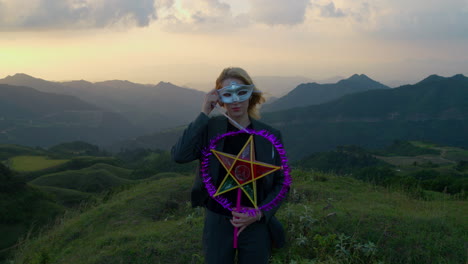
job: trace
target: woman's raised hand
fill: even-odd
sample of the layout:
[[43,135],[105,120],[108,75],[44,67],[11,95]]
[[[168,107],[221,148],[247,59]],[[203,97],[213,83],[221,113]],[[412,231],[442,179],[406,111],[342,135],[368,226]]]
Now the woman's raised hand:
[[205,96],[204,102],[203,102],[201,111],[207,115],[209,115],[214,108],[219,99],[218,95],[215,88],[208,93]]

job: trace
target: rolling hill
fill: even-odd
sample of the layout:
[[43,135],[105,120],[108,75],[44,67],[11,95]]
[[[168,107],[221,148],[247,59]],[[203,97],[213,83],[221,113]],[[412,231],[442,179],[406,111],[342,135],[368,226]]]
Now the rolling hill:
[[[287,247],[273,252],[272,263],[312,263],[464,263],[466,249],[464,243],[467,225],[465,212],[467,205],[466,201],[453,201],[442,196],[430,202],[411,198],[404,194],[358,181],[348,177],[338,177],[334,175],[296,171],[290,196],[277,213],[287,233]],[[143,182],[115,195],[108,200],[86,210],[68,214],[51,229],[37,237],[29,239],[14,253],[14,263],[81,263],[203,263],[201,240],[203,225],[203,210],[190,208],[188,201],[192,178],[174,174],[172,178]]]
[[[62,170],[52,173],[38,171],[42,175],[27,183],[0,163],[0,211],[0,230],[4,235],[0,240],[0,251],[0,262],[6,258],[6,263],[203,263],[201,240],[203,224],[203,210],[190,208],[189,200],[194,168],[187,171],[169,165],[168,153],[139,150],[132,152],[126,152],[116,157],[79,156],[60,166]],[[287,233],[287,248],[274,251],[272,263],[304,262],[333,263],[426,263],[434,262],[460,263],[465,259],[466,215],[466,196],[453,195],[444,191],[434,192],[423,190],[389,188],[362,182],[347,176],[343,177],[314,170],[295,169],[290,193],[277,214]],[[389,158],[399,155],[416,155],[438,153],[455,161],[468,161],[467,150],[431,145],[419,142],[405,144],[401,142],[383,150]],[[314,161],[331,166],[327,171],[337,170],[336,161],[343,167],[364,168],[380,164],[360,148],[340,148],[342,152],[354,155],[339,156],[322,153],[329,158]],[[48,150],[49,155],[54,150],[69,156],[70,150],[97,149],[90,145],[73,143],[59,145]],[[36,220],[42,224],[53,223],[19,243],[15,242],[18,237],[27,233],[30,227]],[[145,164],[155,166],[152,170],[161,172],[139,177]],[[468,171],[467,163],[460,162],[456,167],[460,174]],[[96,161],[107,161],[111,164],[96,163]],[[23,152],[28,149],[12,148]],[[31,154],[38,150],[30,148]],[[66,206],[66,215],[61,215]],[[442,166],[438,170],[447,170]]]
[[0,162],[0,254],[0,263],[8,253],[6,249],[16,244],[19,238],[38,230],[38,227],[42,226],[48,223],[57,216],[63,213],[64,207],[56,204],[53,198],[38,189],[27,184],[16,176],[11,170]]
[[119,177],[107,169],[92,167],[84,168],[86,169],[65,171],[44,175],[33,180],[29,183],[35,185],[56,187],[76,190],[81,192],[96,193],[122,185],[131,183],[131,181]]

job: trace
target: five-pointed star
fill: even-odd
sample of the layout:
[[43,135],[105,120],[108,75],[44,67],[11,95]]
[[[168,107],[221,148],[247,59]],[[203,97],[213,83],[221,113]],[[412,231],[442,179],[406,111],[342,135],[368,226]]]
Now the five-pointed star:
[[227,173],[214,196],[217,196],[237,188],[241,188],[242,190],[253,204],[256,209],[257,207],[256,180],[257,180],[280,169],[280,166],[276,166],[261,162],[255,160],[253,135],[250,136],[246,143],[241,150],[236,156],[232,154],[224,153],[213,149],[211,150],[223,166],[227,172]]

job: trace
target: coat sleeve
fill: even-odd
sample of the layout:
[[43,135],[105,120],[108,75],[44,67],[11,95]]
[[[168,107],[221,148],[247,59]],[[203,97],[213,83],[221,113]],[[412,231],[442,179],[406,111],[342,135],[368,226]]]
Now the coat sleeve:
[[200,113],[196,119],[184,130],[183,134],[172,148],[171,152],[172,158],[175,162],[180,163],[186,163],[201,158],[201,153],[206,135],[206,129],[208,124],[209,118],[206,114]]
[[[273,183],[271,191],[270,190],[266,197],[262,202],[261,205],[262,206],[269,203],[275,199],[278,195],[283,187],[284,177],[284,175],[282,171],[278,171],[274,173],[273,179]],[[281,202],[279,203],[269,210],[263,211],[262,212],[264,216],[264,222],[269,223],[271,219],[275,214],[281,204]],[[277,165],[281,165],[281,158],[278,152],[275,150],[276,155],[275,156],[275,164]],[[278,130],[277,134],[277,138],[282,142],[282,139],[281,134]]]

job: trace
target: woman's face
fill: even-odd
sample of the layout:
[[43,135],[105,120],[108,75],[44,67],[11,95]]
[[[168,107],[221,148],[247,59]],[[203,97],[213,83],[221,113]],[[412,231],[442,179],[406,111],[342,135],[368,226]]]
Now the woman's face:
[[[229,116],[235,118],[240,118],[246,116],[248,116],[248,111],[249,101],[251,100],[246,100],[242,102],[235,102],[227,104],[225,102],[224,107],[227,111]],[[235,82],[241,84],[247,84],[243,82],[243,81],[236,78],[226,78],[222,83],[222,88],[231,84],[231,82]]]

